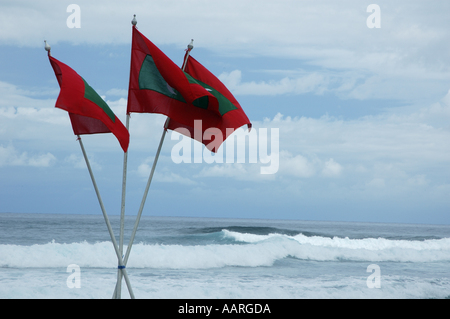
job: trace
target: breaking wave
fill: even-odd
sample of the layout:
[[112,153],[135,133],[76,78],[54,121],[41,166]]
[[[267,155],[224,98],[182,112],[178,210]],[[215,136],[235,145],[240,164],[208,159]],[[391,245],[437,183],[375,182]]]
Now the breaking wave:
[[[354,239],[334,237],[314,236],[307,236],[303,234],[269,233],[261,234],[247,233],[226,229],[214,231],[215,236],[222,238],[221,244],[209,243],[200,245],[156,244],[138,243],[134,244],[127,266],[135,268],[188,269],[199,269],[229,267],[270,267],[277,261],[287,258],[294,258],[302,260],[325,261],[357,261],[380,262],[386,261],[399,262],[433,262],[450,261],[450,238],[418,240],[395,240],[383,238],[374,238]],[[109,268],[118,263],[111,242],[90,243],[86,242],[72,243],[57,243],[53,241],[47,244],[26,246],[16,245],[0,245],[0,267],[17,268],[51,268],[66,267],[70,264],[76,264],[81,267],[104,268]]]

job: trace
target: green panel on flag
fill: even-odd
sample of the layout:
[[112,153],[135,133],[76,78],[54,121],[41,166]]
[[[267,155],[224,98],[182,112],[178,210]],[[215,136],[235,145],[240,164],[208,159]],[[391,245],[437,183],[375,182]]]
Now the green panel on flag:
[[103,110],[114,123],[115,121],[115,115],[104,100],[100,97],[96,91],[83,79],[85,87],[85,91],[84,96],[87,99],[91,101],[103,109]]
[[[219,112],[222,116],[228,112],[238,108],[232,103],[222,94],[211,86],[208,85],[196,79],[189,74],[185,72],[185,76],[186,75],[190,83],[195,83],[200,85],[203,87],[217,98],[219,105]],[[194,101],[193,105],[202,108],[207,109],[208,101],[208,95],[198,99]]]
[[139,89],[143,89],[152,90],[174,99],[184,102],[186,101],[178,91],[171,87],[169,85],[164,79],[157,68],[151,55],[147,55],[142,64],[139,74]]

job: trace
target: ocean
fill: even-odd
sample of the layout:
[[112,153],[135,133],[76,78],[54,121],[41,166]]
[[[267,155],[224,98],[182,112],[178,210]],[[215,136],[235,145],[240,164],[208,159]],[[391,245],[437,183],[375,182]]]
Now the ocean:
[[[450,299],[450,225],[427,225],[285,220],[229,219],[143,216],[126,268],[136,298],[167,299],[320,299],[435,299]],[[0,299],[108,299],[112,297],[117,277],[117,259],[102,215],[27,214],[1,213],[0,218]],[[125,250],[134,222],[134,216],[127,216],[125,227]],[[119,236],[119,216],[109,216],[115,235]],[[121,298],[130,299],[124,282]]]

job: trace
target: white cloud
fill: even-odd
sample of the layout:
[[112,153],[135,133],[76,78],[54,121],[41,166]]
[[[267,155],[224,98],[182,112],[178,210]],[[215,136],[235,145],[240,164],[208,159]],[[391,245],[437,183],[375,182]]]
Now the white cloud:
[[[184,185],[197,185],[197,182],[168,170],[167,167],[161,167],[154,173],[152,182],[154,181],[166,183],[178,183]],[[153,158],[147,158],[144,162],[139,165],[137,171],[138,175],[143,178],[147,181],[149,177],[153,163]]]
[[[27,90],[22,88],[20,88],[15,85],[2,81],[0,81],[0,93],[2,97],[0,101],[0,108],[17,108],[15,109],[24,108],[30,109],[37,108],[50,108],[54,107],[57,95],[58,95],[59,91],[51,90],[44,91],[40,88],[31,89]],[[42,99],[41,97],[51,94],[56,97],[53,99]]]
[[343,169],[343,168],[339,163],[335,162],[333,158],[332,158],[326,162],[322,171],[322,175],[328,177],[336,177],[340,175]]
[[[294,156],[288,151],[280,151],[280,174],[284,175],[297,177],[304,178],[312,177],[316,173],[316,169],[314,163],[309,160],[305,157],[301,155]],[[297,151],[292,149],[291,149],[291,151]]]
[[[83,156],[81,155],[71,154],[64,159],[65,162],[70,164],[71,165],[75,168],[80,169],[87,169],[87,165],[85,160]],[[102,166],[98,163],[97,162],[95,158],[95,155],[91,154],[90,154],[88,158],[89,160],[89,164],[93,170],[102,170]]]
[[56,158],[53,154],[49,153],[48,153],[37,156],[34,156],[28,159],[28,163],[30,166],[41,167],[47,167],[53,165],[53,164],[56,160]]
[[[347,120],[326,116],[317,119],[302,117],[291,117],[278,114],[272,119],[266,119],[261,122],[253,121],[255,132],[262,128],[278,128],[280,144],[279,161],[279,171],[269,178],[282,184],[286,181],[317,180],[318,177],[334,178],[334,182],[344,183],[349,187],[374,187],[380,189],[387,186],[392,187],[402,185],[406,188],[427,185],[442,185],[441,172],[447,167],[450,160],[450,132],[448,123],[450,122],[450,106],[447,95],[439,102],[410,113],[403,110],[397,114],[392,112],[351,120]],[[198,166],[186,164],[182,167],[191,167],[196,179],[210,177],[224,177],[239,180],[270,180],[261,176],[259,170],[261,163],[254,164],[247,161],[242,164],[221,164],[215,165],[205,164]]]
[[415,111],[400,110],[397,114],[393,111],[375,116],[368,116],[352,120],[344,120],[327,116],[316,119],[301,117],[293,118],[279,114],[272,119],[267,119],[261,123],[254,123],[256,127],[278,127],[280,131],[280,169],[276,177],[287,176],[312,179],[317,176],[330,177],[339,177],[340,181],[349,185],[364,185],[378,188],[402,185],[406,188],[424,185],[442,185],[442,174],[450,161],[450,125],[450,113],[449,94],[439,102]]
[[125,96],[125,98],[128,94],[128,91],[125,89],[120,89],[114,88],[116,89],[111,89],[106,92],[105,94],[107,97],[110,96]]
[[[346,197],[365,192],[365,199],[382,192],[393,194],[400,191],[424,190],[444,202],[448,195],[448,166],[450,159],[450,91],[442,100],[428,106],[422,102],[424,98],[447,92],[450,78],[450,63],[449,2],[443,1],[432,5],[423,1],[380,1],[382,29],[367,29],[367,4],[357,0],[331,1],[258,1],[258,10],[254,10],[255,2],[249,0],[209,1],[207,7],[203,0],[181,1],[136,1],[132,3],[116,0],[78,1],[81,11],[81,29],[69,29],[66,25],[68,3],[24,0],[0,3],[0,44],[3,48],[42,47],[44,38],[55,48],[61,40],[71,44],[95,44],[100,52],[107,43],[105,58],[115,45],[131,45],[131,15],[137,14],[139,29],[157,45],[175,46],[182,52],[191,38],[195,39],[194,56],[204,54],[208,59],[198,60],[217,69],[220,77],[235,95],[282,96],[306,94],[326,94],[355,99],[372,99],[371,103],[381,98],[411,100],[417,105],[387,110],[382,114],[351,119],[326,116],[320,118],[278,116],[258,122],[252,119],[255,128],[279,128],[280,146],[279,172],[266,177],[260,174],[261,164],[196,164],[176,165],[169,161],[171,142],[167,139],[161,155],[167,159],[159,164],[155,181],[193,185],[202,190],[212,181],[234,180],[243,181],[270,181],[270,190],[284,194],[284,190],[295,190],[295,194],[326,194],[334,186]],[[66,112],[53,107],[59,90],[39,87],[16,86],[0,80],[0,165],[4,171],[9,166],[49,166],[59,163],[55,158],[65,158],[65,162],[76,167],[85,168],[82,156],[72,154],[79,150]],[[130,125],[130,160],[152,156],[158,145],[165,117],[160,115],[132,114]],[[111,160],[102,153],[116,150],[121,165],[121,154],[116,140],[110,133],[100,136],[83,138],[93,165]],[[114,111],[125,124],[126,88],[116,84],[101,91]],[[142,160],[131,168],[139,178],[148,176],[151,162]],[[265,188],[269,183],[254,183],[255,190]],[[284,108],[286,115],[301,113]],[[180,26],[179,21],[190,21]]]
[[155,175],[155,181],[167,183],[178,183],[184,185],[197,185],[198,183],[188,178],[184,177],[172,172],[157,172],[159,173]]
[[209,178],[214,177],[231,178],[240,181],[257,181],[259,182],[269,180],[273,180],[275,177],[275,175],[262,175],[260,172],[260,164],[250,163],[226,163],[218,165],[204,165],[200,172],[193,177],[200,178]]
[[427,178],[425,174],[421,174],[412,177],[408,179],[408,183],[414,186],[426,186],[429,184],[429,180]]
[[286,77],[277,81],[241,82],[242,72],[239,70],[235,70],[229,73],[224,72],[218,77],[235,95],[272,95],[270,96],[288,94],[302,94],[312,92],[319,94],[324,93],[329,81],[323,75],[316,73],[299,72],[300,74],[296,77]]
[[[317,119],[304,117],[291,117],[278,114],[273,118],[261,122],[253,121],[255,132],[261,128],[279,128],[280,149],[279,171],[272,176],[261,176],[259,168],[265,164],[226,164],[214,165],[205,163],[201,166],[184,165],[183,168],[192,169],[192,178],[186,178],[180,171],[166,172],[158,177],[160,181],[193,184],[206,177],[224,177],[251,181],[312,179],[319,176],[328,177],[337,177],[350,183],[364,183],[368,185],[389,185],[388,181],[394,178],[410,186],[437,184],[438,171],[450,163],[450,133],[448,124],[450,120],[450,91],[442,100],[431,105],[417,110],[404,108],[375,116],[368,116],[352,120],[347,120],[326,116]],[[25,152],[19,152],[10,146],[2,148],[1,165],[22,165],[49,166],[55,163],[56,157],[46,150],[44,144],[63,150],[71,139],[75,141],[66,112],[56,109],[52,106],[30,107],[22,106],[14,107],[6,105],[0,108],[0,140],[6,145],[13,140],[21,140],[30,144],[30,148]],[[163,130],[164,116],[144,114],[133,114],[130,123],[131,142],[130,148],[131,157],[140,152],[152,153],[156,149]],[[103,150],[117,149],[117,142],[109,133],[95,138],[86,137],[84,141],[88,144],[88,151],[95,166],[95,152]],[[106,101],[125,124],[126,99]],[[24,97],[24,92],[3,82],[3,93],[13,92],[19,102]],[[80,156],[69,155],[65,160],[76,167],[86,167]],[[138,174],[147,178],[151,163],[147,161],[137,166]],[[33,96],[30,101],[35,105],[41,101]],[[70,144],[71,152],[78,147]],[[171,152],[167,147],[162,152]],[[427,172],[432,168],[435,173]],[[235,79],[241,79],[234,73]],[[31,153],[31,148],[38,149]],[[166,144],[171,144],[166,138]]]
[[[371,67],[370,63],[381,61],[383,65],[394,58],[416,60],[428,48],[447,61],[445,50],[434,50],[440,45],[444,45],[449,36],[447,31],[449,24],[446,13],[449,8],[449,3],[442,1],[431,6],[427,2],[399,0],[395,2],[383,0],[377,2],[381,8],[382,29],[367,29],[366,20],[369,15],[366,11],[368,5],[357,0],[334,1],[330,0],[308,2],[289,0],[280,1],[275,5],[269,0],[260,0],[256,11],[253,0],[210,1],[207,6],[202,0],[193,0],[188,2],[172,1],[135,1],[131,3],[119,0],[77,1],[81,9],[81,29],[69,29],[65,23],[69,15],[66,11],[67,3],[53,3],[46,1],[27,1],[2,3],[0,13],[0,43],[42,47],[45,38],[55,44],[59,41],[69,41],[73,43],[110,44],[129,44],[132,14],[137,14],[138,26],[143,33],[149,35],[155,42],[185,46],[191,38],[195,38],[195,46],[210,48],[216,52],[301,58],[329,67]],[[441,61],[426,61],[426,63],[439,65]],[[178,21],[190,20],[181,26]],[[156,32],[155,26],[165,26]]]
[[[236,84],[236,94],[272,95],[334,92],[346,97],[360,99],[380,98],[416,100],[425,96],[433,98],[442,91],[450,79],[450,71],[444,66],[450,64],[449,48],[450,44],[449,21],[445,13],[450,10],[450,4],[444,0],[431,6],[427,2],[399,0],[395,2],[383,0],[376,2],[381,8],[382,29],[370,29],[366,27],[367,5],[358,0],[334,1],[279,1],[275,7],[272,0],[262,0],[258,2],[258,10],[254,10],[255,3],[250,0],[209,1],[207,7],[203,0],[193,0],[189,2],[171,1],[136,1],[132,3],[118,0],[78,1],[81,11],[81,29],[71,29],[66,26],[67,4],[28,0],[0,4],[0,44],[42,47],[44,38],[54,45],[61,41],[77,44],[82,43],[100,45],[130,44],[132,14],[137,14],[139,29],[158,45],[169,44],[184,49],[191,38],[195,38],[195,47],[208,49],[222,55],[248,57],[268,57],[296,61],[313,68],[302,74],[275,79],[236,82],[240,71],[234,71],[223,76]],[[125,96],[125,88],[116,88],[107,92],[112,96]],[[261,66],[258,70],[273,70],[269,63]],[[187,19],[189,23],[180,26],[179,22]]]
[[369,183],[368,181],[367,186],[375,188],[384,188],[385,186],[385,180],[382,178],[373,178]]
[[[55,102],[59,92],[55,92],[55,99],[42,99],[35,90],[24,90],[15,85],[0,81],[0,95],[3,97],[0,100],[0,142],[8,143],[10,141],[18,140],[27,142],[30,149],[37,149],[41,151],[50,148],[58,147],[60,151],[65,148],[69,149],[73,149],[71,142],[76,141],[67,112],[55,107]],[[100,134],[96,137],[83,137],[83,141],[91,146],[93,142],[96,150],[110,150],[118,145],[112,134]],[[120,99],[107,102],[113,111],[125,125],[125,121],[126,99],[120,97]],[[133,124],[138,124],[135,120]],[[140,134],[135,134],[138,138]],[[42,165],[36,162],[36,165]]]
[[49,153],[29,156],[27,152],[19,152],[11,145],[6,146],[0,145],[0,167],[5,166],[24,166],[43,167],[47,167],[51,166],[56,162],[56,158],[53,154]]

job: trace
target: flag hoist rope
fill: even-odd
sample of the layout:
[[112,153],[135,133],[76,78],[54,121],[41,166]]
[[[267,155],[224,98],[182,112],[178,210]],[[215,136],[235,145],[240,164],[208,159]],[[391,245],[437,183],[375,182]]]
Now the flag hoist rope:
[[117,256],[119,265],[119,268],[125,279],[131,298],[134,299],[134,294],[125,268],[125,264],[122,259],[113,231],[99,192],[92,170],[81,139],[80,135],[77,135],[80,146],[82,150],[91,179],[93,183],[94,188],[97,195],[98,200],[101,207],[104,218]]
[[[136,219],[135,223],[123,261],[123,265],[126,266],[133,243],[142,214],[149,190],[160,154],[170,120],[171,118],[167,117],[164,128],[157,151],[155,157],[144,193],[138,213]],[[118,275],[118,281],[116,284],[115,290],[113,294],[113,298],[120,298],[121,282],[120,274],[121,270],[119,268]],[[186,60],[185,58],[183,62],[182,69],[184,72],[190,52],[193,48],[193,38],[188,46]],[[124,157],[124,173],[122,203],[122,208],[124,208],[124,191],[126,180],[125,176],[126,174],[126,154]],[[128,130],[129,124],[129,114],[127,114],[127,121],[126,126]],[[121,232],[123,225],[123,218],[121,214]]]

